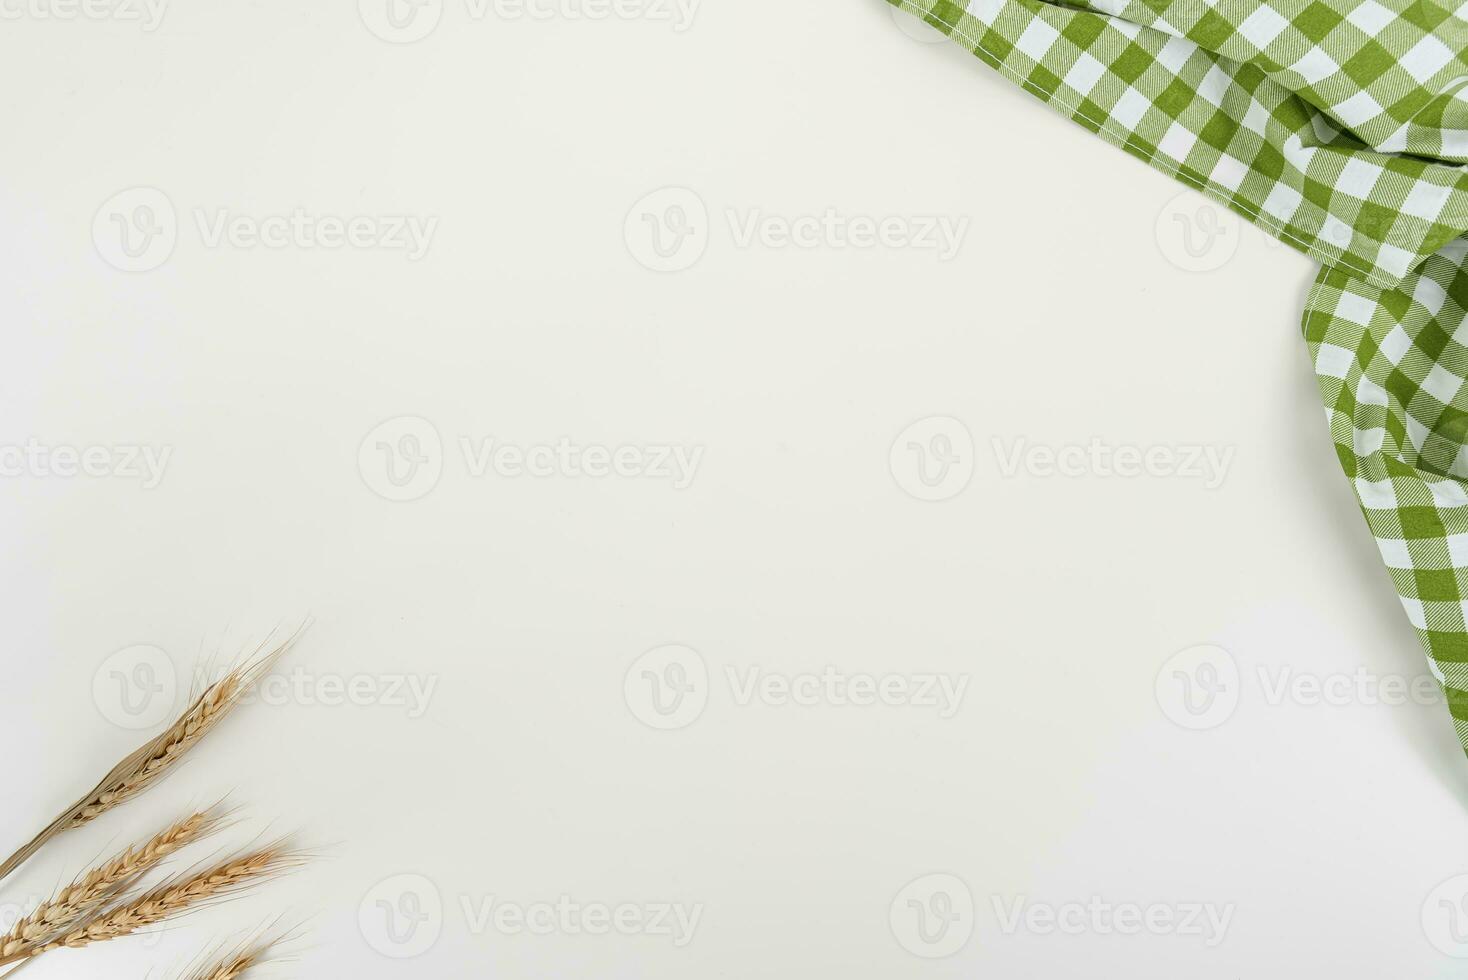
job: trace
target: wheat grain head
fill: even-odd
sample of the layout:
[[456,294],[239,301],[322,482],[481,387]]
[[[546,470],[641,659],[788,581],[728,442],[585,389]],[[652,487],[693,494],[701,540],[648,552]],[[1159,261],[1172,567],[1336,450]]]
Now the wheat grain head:
[[195,745],[224,719],[299,637],[300,629],[282,642],[232,669],[219,679],[207,685],[169,728],[124,758],[88,793],[76,802],[0,865],[0,881],[28,859],[47,842],[62,833],[83,826],[155,784]]
[[286,840],[279,840],[248,852],[236,854],[200,870],[183,873],[137,896],[123,898],[66,931],[41,943],[0,958],[0,966],[27,959],[58,948],[79,948],[129,935],[141,929],[198,909],[294,869],[305,860],[305,854]]
[[173,854],[219,829],[226,815],[216,806],[180,819],[142,843],[129,847],[81,875],[27,915],[16,921],[8,933],[0,939],[0,959],[43,944],[100,909]]

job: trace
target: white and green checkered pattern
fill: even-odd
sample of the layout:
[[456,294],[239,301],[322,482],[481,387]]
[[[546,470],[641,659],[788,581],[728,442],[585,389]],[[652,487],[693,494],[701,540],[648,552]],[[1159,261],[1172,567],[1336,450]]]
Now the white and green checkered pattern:
[[1468,368],[1468,330],[1463,313],[1468,303],[1468,239],[1456,240],[1426,261],[1420,270],[1393,287],[1380,288],[1331,268],[1322,269],[1307,303],[1304,325],[1332,436],[1411,622],[1417,628],[1446,691],[1460,739],[1468,749],[1468,487],[1468,393],[1463,390]]
[[1451,97],[1468,80],[1461,54],[1468,39],[1468,23],[1435,3],[1393,4],[1393,10],[1377,2],[1260,2],[1253,0],[1183,3],[1114,2],[1076,4],[1188,40],[1234,63],[1252,65],[1327,114],[1362,143],[1377,150],[1457,160],[1468,159],[1468,108]]
[[1065,6],[1033,0],[889,0],[946,33],[991,66],[1093,132],[1219,201],[1323,264],[1307,303],[1303,325],[1336,447],[1406,609],[1444,686],[1460,739],[1468,750],[1468,444],[1468,169],[1468,15],[1422,0],[1079,0]]

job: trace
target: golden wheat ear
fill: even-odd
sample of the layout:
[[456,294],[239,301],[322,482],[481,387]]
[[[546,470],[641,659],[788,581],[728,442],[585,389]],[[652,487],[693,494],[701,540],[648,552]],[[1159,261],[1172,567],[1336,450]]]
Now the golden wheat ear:
[[180,916],[224,899],[295,869],[307,860],[308,855],[285,838],[247,852],[240,852],[203,868],[181,873],[138,895],[122,896],[96,913],[39,944],[28,946],[0,959],[0,966],[24,962],[49,951],[64,948],[79,948],[131,935],[142,929]]
[[250,946],[218,958],[198,971],[188,975],[186,980],[237,980],[263,961],[270,947]]
[[186,847],[209,836],[224,825],[228,815],[217,805],[178,820],[144,842],[131,846],[81,875],[13,924],[9,932],[0,938],[0,958],[10,957],[29,949],[42,946],[55,937],[68,931],[114,901],[164,861]]
[[150,787],[168,773],[189,750],[223,721],[241,700],[291,647],[301,634],[299,629],[281,643],[235,667],[219,679],[207,685],[188,707],[165,731],[124,758],[87,794],[78,800],[0,865],[0,881],[5,878],[49,841],[66,831],[81,827]]
[[199,957],[200,965],[184,974],[183,980],[235,980],[267,962],[278,962],[280,958],[269,956],[280,945],[294,939],[297,934],[294,930],[281,930],[273,922],[247,938],[228,944],[221,944]]

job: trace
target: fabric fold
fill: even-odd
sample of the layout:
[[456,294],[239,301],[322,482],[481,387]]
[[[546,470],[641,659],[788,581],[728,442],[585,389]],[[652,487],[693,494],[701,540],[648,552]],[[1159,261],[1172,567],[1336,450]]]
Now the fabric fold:
[[888,0],[947,34],[992,67],[1094,133],[1216,200],[1322,264],[1302,321],[1332,440],[1408,617],[1423,643],[1462,743],[1468,752],[1468,327],[1468,170],[1468,25],[1450,9],[1425,0],[1385,5],[1374,0],[1081,0],[1076,6],[1026,0]]
[[1378,288],[1335,269],[1322,268],[1305,306],[1304,328],[1336,452],[1351,483],[1407,614],[1429,655],[1429,663],[1442,686],[1460,741],[1468,751],[1468,486],[1468,399],[1464,395],[1464,378],[1468,373],[1468,332],[1464,322],[1468,299],[1468,240],[1459,239],[1428,259],[1422,268],[1394,287]]
[[[1468,173],[1454,163],[1372,150],[1323,110],[1254,63],[1236,61],[1183,36],[1096,10],[1032,0],[973,0],[966,8],[950,0],[889,0],[941,30],[1012,80],[1103,138],[1219,201],[1303,253],[1384,287],[1401,280],[1438,249],[1468,231]],[[1398,99],[1402,112],[1418,104],[1416,99]],[[1459,59],[1457,73],[1468,77],[1468,62]],[[1214,37],[1218,29],[1194,27],[1195,32]],[[1121,9],[1155,9],[1131,2]],[[1273,11],[1267,4],[1235,5]],[[1168,3],[1167,10],[1194,5]],[[1400,41],[1409,48],[1415,33]],[[1272,51],[1286,44],[1276,37]]]
[[1468,24],[1448,8],[1429,3],[1359,0],[1349,3],[1308,2],[1275,6],[1255,0],[1218,0],[1183,2],[1153,0],[1080,0],[1074,6],[1107,14],[1189,40],[1236,63],[1254,66],[1331,118],[1366,148],[1454,162],[1465,161],[1465,112],[1455,111],[1453,95],[1468,81],[1455,54],[1468,48]]

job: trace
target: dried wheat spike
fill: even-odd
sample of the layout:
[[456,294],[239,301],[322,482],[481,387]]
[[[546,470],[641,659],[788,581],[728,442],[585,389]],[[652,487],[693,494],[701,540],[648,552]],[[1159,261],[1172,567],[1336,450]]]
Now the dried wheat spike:
[[299,635],[299,631],[273,649],[233,669],[219,680],[209,684],[169,728],[125,758],[90,791],[0,865],[0,881],[54,837],[88,823],[148,788],[166,774],[193,746],[218,725],[288,649]]
[[261,965],[272,948],[281,940],[277,938],[262,938],[246,943],[234,951],[226,954],[213,954],[205,966],[189,973],[184,980],[236,980],[255,967]]
[[30,948],[40,946],[98,911],[166,859],[186,846],[207,836],[219,828],[224,816],[214,807],[178,820],[145,842],[128,848],[82,875],[14,924],[9,933],[0,939],[0,958],[11,956]]
[[40,945],[0,958],[0,967],[59,948],[79,948],[129,935],[141,929],[175,917],[236,893],[294,868],[304,860],[303,854],[285,841],[277,841],[251,852],[230,857],[201,871],[176,877],[136,897],[125,898]]

